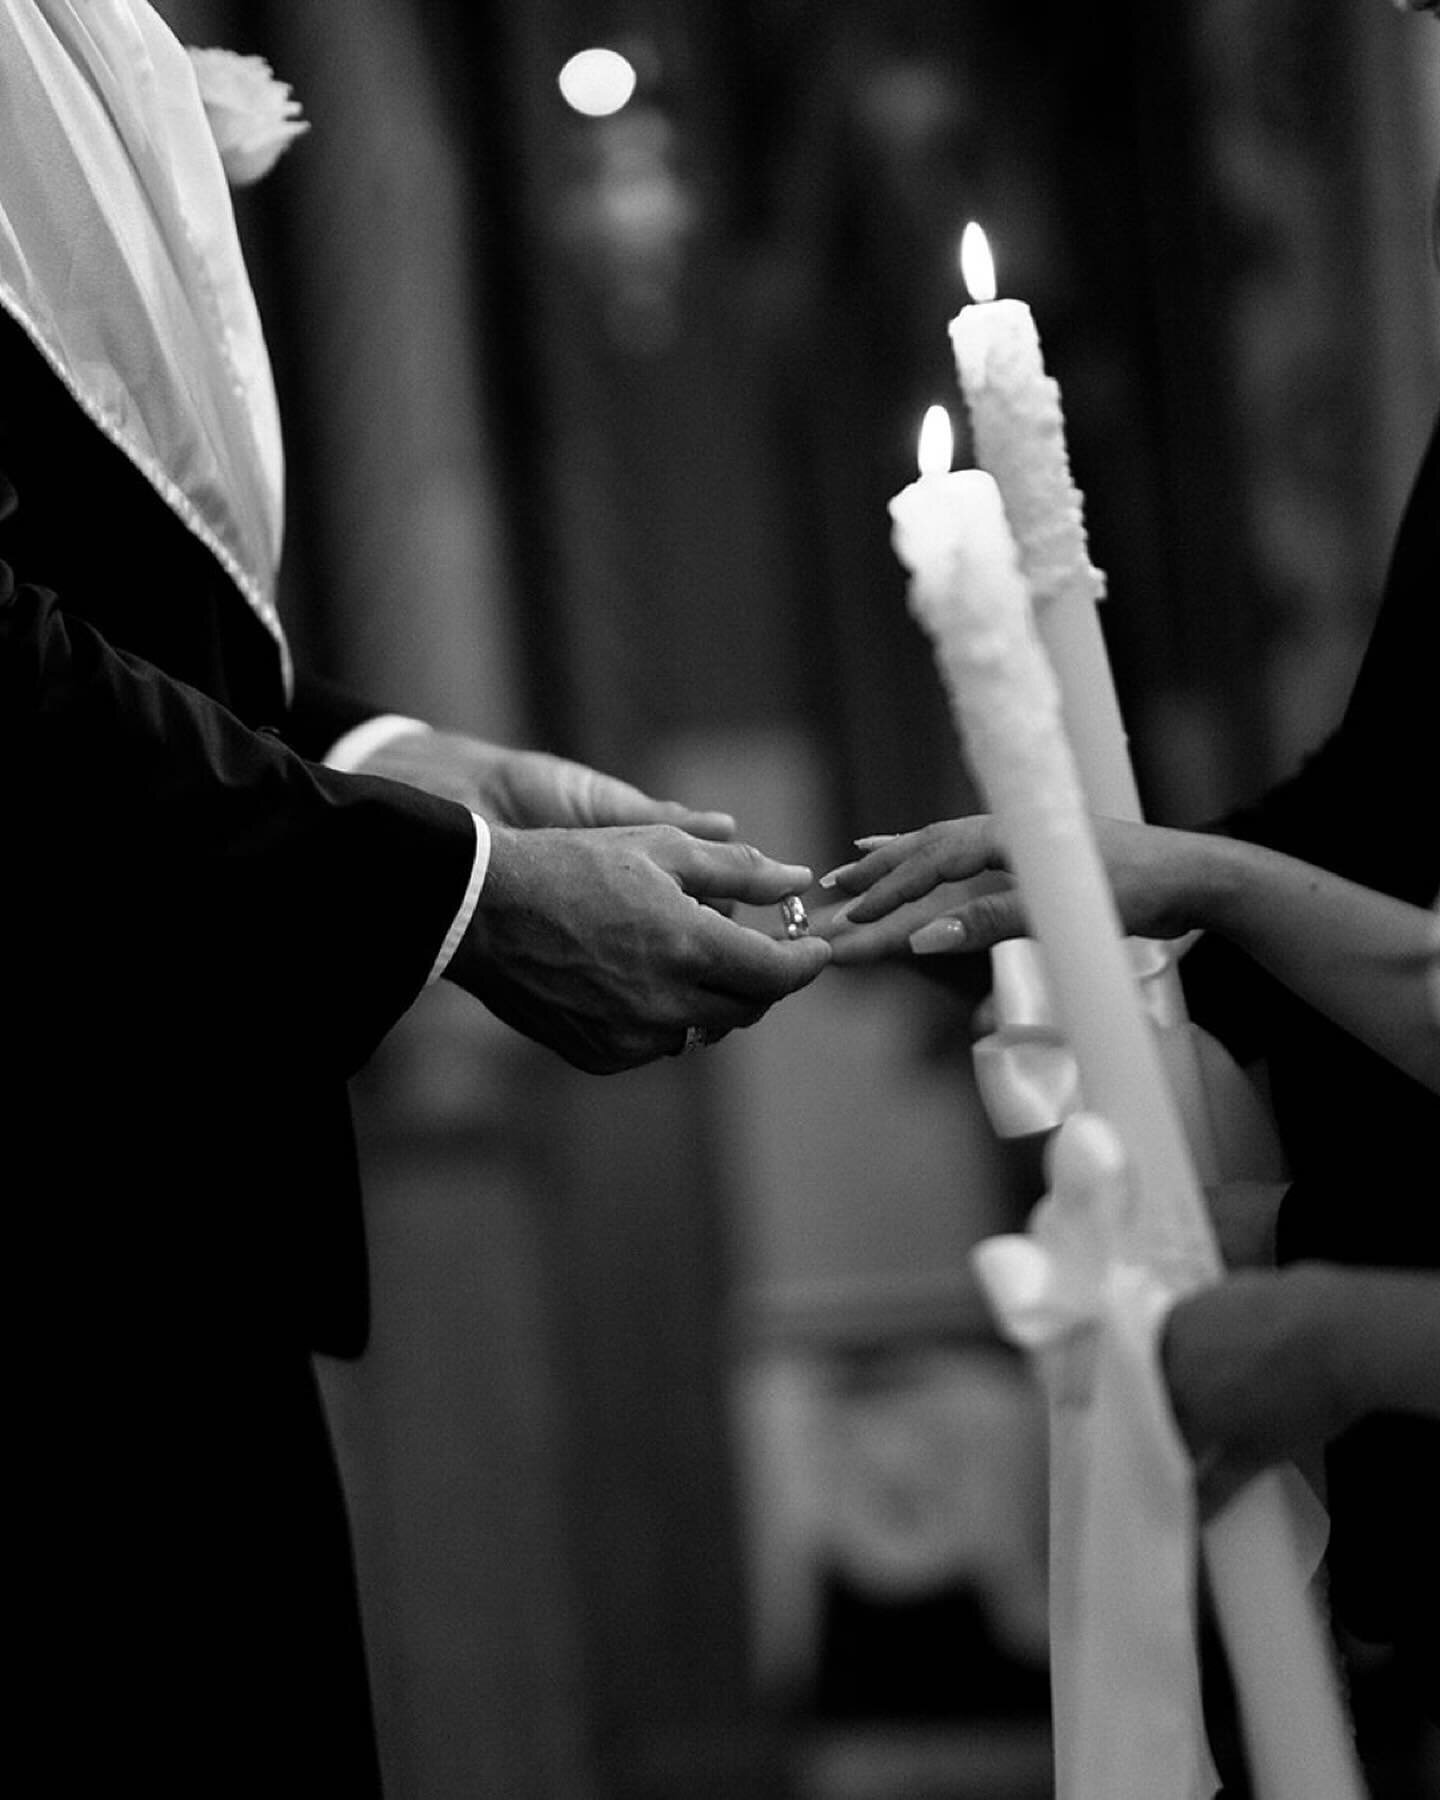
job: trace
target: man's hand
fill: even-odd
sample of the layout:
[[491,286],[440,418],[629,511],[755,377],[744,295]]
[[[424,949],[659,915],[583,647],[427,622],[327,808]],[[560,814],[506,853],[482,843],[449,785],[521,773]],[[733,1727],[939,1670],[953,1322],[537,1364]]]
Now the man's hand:
[[674,802],[656,800],[630,784],[574,762],[542,752],[507,748],[464,734],[418,729],[392,739],[365,759],[361,772],[403,782],[443,798],[458,801],[493,824],[522,828],[670,824],[706,840],[726,841],[734,836],[734,819],[726,813],[694,810]]
[[680,1052],[692,1026],[705,1032],[707,1042],[759,1019],[775,1001],[812,981],[829,960],[829,946],[817,939],[781,940],[729,921],[716,907],[729,902],[771,904],[810,885],[809,869],[776,861],[747,846],[713,843],[670,826],[652,825],[586,830],[492,830],[491,860],[479,904],[447,974],[513,1027],[587,1071],[606,1074]]

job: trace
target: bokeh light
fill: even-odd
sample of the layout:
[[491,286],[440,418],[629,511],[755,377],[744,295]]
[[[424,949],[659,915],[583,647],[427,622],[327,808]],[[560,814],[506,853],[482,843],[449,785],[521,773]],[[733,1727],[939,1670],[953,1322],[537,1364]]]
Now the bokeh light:
[[619,111],[633,95],[637,81],[635,68],[628,59],[616,51],[601,47],[592,47],[578,52],[565,63],[558,76],[558,83],[563,97],[575,111],[591,117],[604,117]]

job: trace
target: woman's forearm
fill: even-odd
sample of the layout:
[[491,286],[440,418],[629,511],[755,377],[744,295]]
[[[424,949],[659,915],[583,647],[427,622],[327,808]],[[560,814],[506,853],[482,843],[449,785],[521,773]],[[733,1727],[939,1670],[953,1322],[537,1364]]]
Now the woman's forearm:
[[1440,957],[1440,921],[1433,912],[1386,896],[1274,851],[1237,840],[1203,834],[1184,834],[1188,840],[1180,859],[1192,921],[1230,939],[1307,1002],[1432,1089],[1440,1093],[1440,1012],[1436,1005],[1436,964]]
[[[1093,825],[1125,931],[1140,937],[1176,938],[1200,926],[1228,938],[1305,1001],[1432,1090],[1440,1093],[1440,997],[1437,993],[1440,921],[1432,911],[1363,887],[1276,851],[1226,836],[1098,818]],[[978,951],[1028,931],[1023,892],[1010,877],[995,820],[982,815],[939,822],[895,837],[860,840],[861,856],[823,879],[851,898],[822,929],[834,944],[836,963],[864,964],[909,948],[921,956]]]

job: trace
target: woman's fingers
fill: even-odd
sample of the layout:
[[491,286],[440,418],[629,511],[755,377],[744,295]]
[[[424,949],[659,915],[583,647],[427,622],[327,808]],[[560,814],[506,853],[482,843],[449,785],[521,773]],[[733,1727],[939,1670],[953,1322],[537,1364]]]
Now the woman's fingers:
[[822,884],[855,896],[844,909],[845,920],[856,925],[872,923],[909,902],[922,899],[943,883],[963,881],[1005,865],[995,843],[990,819],[984,815],[939,822],[921,830],[881,840],[859,840],[876,845],[853,863],[843,865],[822,877]]

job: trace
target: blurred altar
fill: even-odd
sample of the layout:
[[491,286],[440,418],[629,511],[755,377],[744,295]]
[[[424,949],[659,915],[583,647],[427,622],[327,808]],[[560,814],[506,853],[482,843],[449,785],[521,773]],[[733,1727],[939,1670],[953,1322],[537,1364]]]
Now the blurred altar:
[[[395,711],[576,757],[664,794],[734,812],[743,838],[824,871],[856,837],[968,810],[974,798],[888,539],[887,498],[912,477],[919,417],[936,400],[960,413],[945,325],[965,299],[955,253],[966,220],[984,223],[1006,292],[1031,302],[1063,400],[1095,558],[1110,578],[1104,626],[1149,816],[1180,825],[1212,818],[1292,768],[1336,720],[1372,621],[1390,537],[1440,395],[1440,292],[1431,216],[1440,163],[1440,33],[1373,0],[1008,5],[986,0],[170,0],[160,8],[187,40],[267,55],[312,129],[238,208],[276,363],[290,464],[283,607],[298,656]],[[390,1800],[1039,1800],[1047,1793],[1043,1434],[1026,1372],[990,1332],[966,1260],[978,1237],[1018,1225],[1040,1190],[1035,1145],[994,1143],[972,1088],[968,1047],[986,972],[836,974],[703,1055],[600,1082],[551,1060],[442,984],[425,997],[357,1082],[375,1282],[375,1340],[363,1361],[323,1371],[351,1499]]]

